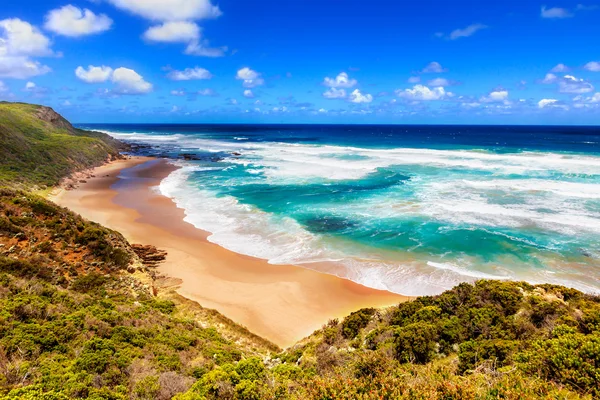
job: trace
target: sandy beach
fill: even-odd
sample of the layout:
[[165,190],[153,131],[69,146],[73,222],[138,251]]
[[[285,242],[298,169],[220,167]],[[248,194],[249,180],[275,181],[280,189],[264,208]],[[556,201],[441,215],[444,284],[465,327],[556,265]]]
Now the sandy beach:
[[287,347],[310,334],[332,318],[343,317],[351,312],[364,307],[383,307],[406,301],[406,297],[383,291],[371,289],[347,280],[301,267],[288,265],[272,265],[263,260],[234,253],[208,241],[209,234],[184,221],[184,211],[178,208],[172,200],[159,194],[154,187],[176,168],[165,160],[140,157],[135,157],[124,160],[118,160],[91,171],[94,176],[74,190],[61,190],[51,195],[51,200],[76,212],[89,219],[121,232],[130,242],[154,245],[168,252],[167,260],[158,268],[160,274],[180,280],[178,293],[206,307],[215,309],[253,332],[270,340],[281,347]]

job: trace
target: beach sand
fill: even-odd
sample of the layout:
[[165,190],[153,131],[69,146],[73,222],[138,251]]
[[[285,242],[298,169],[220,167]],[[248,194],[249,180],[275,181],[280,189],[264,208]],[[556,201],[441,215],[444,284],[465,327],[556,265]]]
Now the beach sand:
[[288,347],[310,334],[332,318],[341,318],[360,308],[389,306],[407,300],[404,296],[368,288],[345,279],[296,266],[269,264],[264,260],[234,253],[208,241],[209,234],[184,221],[184,211],[178,208],[172,200],[159,194],[155,188],[163,178],[177,168],[165,160],[140,157],[133,157],[125,160],[119,160],[95,169],[91,178],[74,190],[56,192],[49,198],[91,220],[120,232],[132,243],[150,244],[167,251],[167,260],[157,268],[160,274],[180,280],[177,293],[208,308],[214,309],[257,334],[282,347]]

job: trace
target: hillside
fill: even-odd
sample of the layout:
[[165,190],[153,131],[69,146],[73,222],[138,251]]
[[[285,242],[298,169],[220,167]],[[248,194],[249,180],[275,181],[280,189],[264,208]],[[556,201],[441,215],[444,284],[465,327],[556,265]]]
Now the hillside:
[[184,301],[159,284],[153,272],[153,262],[143,262],[155,249],[131,245],[118,233],[87,221],[75,214],[37,196],[20,191],[0,189],[0,399],[59,399],[88,398],[95,399],[158,398],[167,399],[189,388],[197,378],[217,366],[276,351],[277,347],[259,338],[215,312]]
[[14,186],[43,188],[53,186],[70,173],[102,164],[108,158],[118,157],[121,144],[105,134],[83,131],[75,128],[66,120],[50,108],[31,104],[0,102],[0,186]]

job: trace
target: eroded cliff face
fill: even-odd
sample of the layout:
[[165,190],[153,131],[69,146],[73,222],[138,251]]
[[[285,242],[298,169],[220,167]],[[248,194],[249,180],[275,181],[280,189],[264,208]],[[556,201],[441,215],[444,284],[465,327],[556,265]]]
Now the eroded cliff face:
[[70,130],[74,129],[72,125],[64,118],[50,107],[42,106],[37,110],[36,116],[41,120],[50,123],[57,128]]

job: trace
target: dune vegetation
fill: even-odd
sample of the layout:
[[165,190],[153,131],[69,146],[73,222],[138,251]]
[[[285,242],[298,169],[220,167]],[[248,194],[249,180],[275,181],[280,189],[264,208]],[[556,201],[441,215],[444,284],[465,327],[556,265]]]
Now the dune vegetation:
[[52,185],[69,173],[117,156],[118,144],[101,136],[79,132],[62,119],[37,106],[0,104],[0,136],[11,157],[0,160],[0,241],[0,400],[133,399],[419,399],[600,399],[600,298],[561,286],[483,280],[473,284],[462,284],[440,295],[420,297],[387,309],[361,309],[340,320],[332,320],[293,347],[283,350],[215,312],[175,294],[172,283],[156,274],[152,260],[160,258],[160,251],[147,246],[130,244],[121,234],[87,220],[24,189]]

